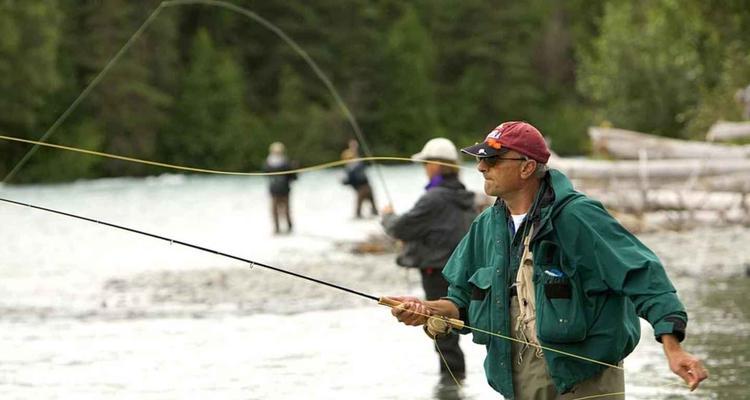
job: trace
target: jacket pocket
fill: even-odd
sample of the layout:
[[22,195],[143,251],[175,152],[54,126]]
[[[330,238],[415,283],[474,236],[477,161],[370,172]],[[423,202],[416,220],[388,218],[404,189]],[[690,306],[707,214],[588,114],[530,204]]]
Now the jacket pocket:
[[[469,326],[485,331],[491,331],[491,300],[492,296],[491,289],[492,281],[494,277],[494,268],[490,267],[478,268],[469,279],[469,285],[472,291],[468,311]],[[472,340],[478,344],[488,344],[490,335],[476,330],[472,330]]]
[[559,269],[554,266],[545,266],[536,292],[537,302],[537,336],[543,341],[557,343],[569,343],[583,341],[586,337],[587,329],[580,291],[576,280],[566,275]]
[[536,312],[537,320],[537,335],[540,340],[553,343],[570,343],[585,340],[587,333],[587,323],[585,318],[581,287],[575,276],[568,276],[557,264],[558,260],[555,256],[550,257],[550,253],[556,251],[556,244],[549,242],[543,243],[540,250],[545,254],[544,261],[553,263],[543,264],[537,270],[539,274],[535,280]]

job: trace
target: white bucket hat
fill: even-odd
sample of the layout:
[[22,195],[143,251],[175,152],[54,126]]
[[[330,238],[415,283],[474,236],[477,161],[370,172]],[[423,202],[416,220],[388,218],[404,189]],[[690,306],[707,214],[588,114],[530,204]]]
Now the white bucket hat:
[[421,152],[415,154],[410,158],[416,161],[439,160],[458,162],[459,158],[459,154],[456,147],[452,141],[446,138],[439,137],[429,140],[424,146]]

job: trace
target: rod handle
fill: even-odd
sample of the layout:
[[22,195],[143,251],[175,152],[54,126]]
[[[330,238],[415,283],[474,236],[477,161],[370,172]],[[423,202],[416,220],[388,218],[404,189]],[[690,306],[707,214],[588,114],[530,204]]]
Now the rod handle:
[[380,297],[378,301],[378,304],[383,305],[390,307],[398,307],[401,303],[393,299],[386,297]]
[[[449,324],[454,329],[460,330],[464,328],[465,324],[462,320],[458,319],[439,316],[436,316]],[[397,307],[403,303],[396,300],[386,297],[380,297],[377,304],[384,305],[390,307]]]

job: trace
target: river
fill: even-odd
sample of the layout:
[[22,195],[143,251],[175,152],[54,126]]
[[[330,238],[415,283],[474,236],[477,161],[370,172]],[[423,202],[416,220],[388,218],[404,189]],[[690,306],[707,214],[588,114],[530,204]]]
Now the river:
[[[99,225],[4,203],[0,205],[0,354],[0,399],[162,399],[189,398],[254,399],[438,399],[438,362],[428,338],[419,330],[395,323],[386,308],[357,296],[230,259]],[[353,192],[339,183],[341,169],[303,174],[295,184],[292,199],[295,233],[273,236],[264,178],[168,175],[134,179],[104,179],[63,184],[0,187],[0,196],[52,208],[173,238],[326,280],[370,295],[420,294],[418,275],[395,266],[392,254],[352,254],[349,244],[383,233],[376,219],[353,220]],[[750,317],[747,304],[750,290],[750,228],[706,228],[685,232],[643,234],[638,236],[660,255],[691,316],[685,347],[705,360],[712,377],[691,395],[670,371],[647,323],[642,325],[642,341],[625,363],[628,399],[750,399]],[[382,168],[396,211],[406,211],[421,193],[424,180],[420,166],[396,166]],[[463,337],[469,371],[460,397],[467,400],[500,398],[486,385],[481,366],[485,350]],[[470,188],[481,191],[481,175],[465,170],[462,177]],[[376,180],[376,197],[384,204],[385,193]]]

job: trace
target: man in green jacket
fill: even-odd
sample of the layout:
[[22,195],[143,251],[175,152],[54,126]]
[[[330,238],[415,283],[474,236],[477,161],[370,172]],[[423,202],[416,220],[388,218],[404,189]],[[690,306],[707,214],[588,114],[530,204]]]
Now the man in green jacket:
[[474,342],[486,346],[485,372],[490,385],[505,397],[511,399],[568,399],[609,394],[613,398],[624,398],[624,376],[621,361],[635,348],[640,336],[639,316],[653,325],[656,340],[662,343],[671,370],[684,379],[692,391],[708,375],[698,359],[682,349],[679,343],[684,339],[687,315],[657,256],[609,215],[601,204],[574,190],[569,180],[559,171],[546,169],[550,153],[540,132],[527,122],[505,122],[489,133],[484,142],[461,150],[477,158],[479,171],[483,174],[485,193],[498,197],[496,204],[478,216],[442,271],[450,285],[447,297],[438,300],[423,301],[413,297],[393,297],[403,303],[392,310],[393,315],[407,325],[425,325],[429,314],[461,319],[469,325],[461,333],[472,333]]

